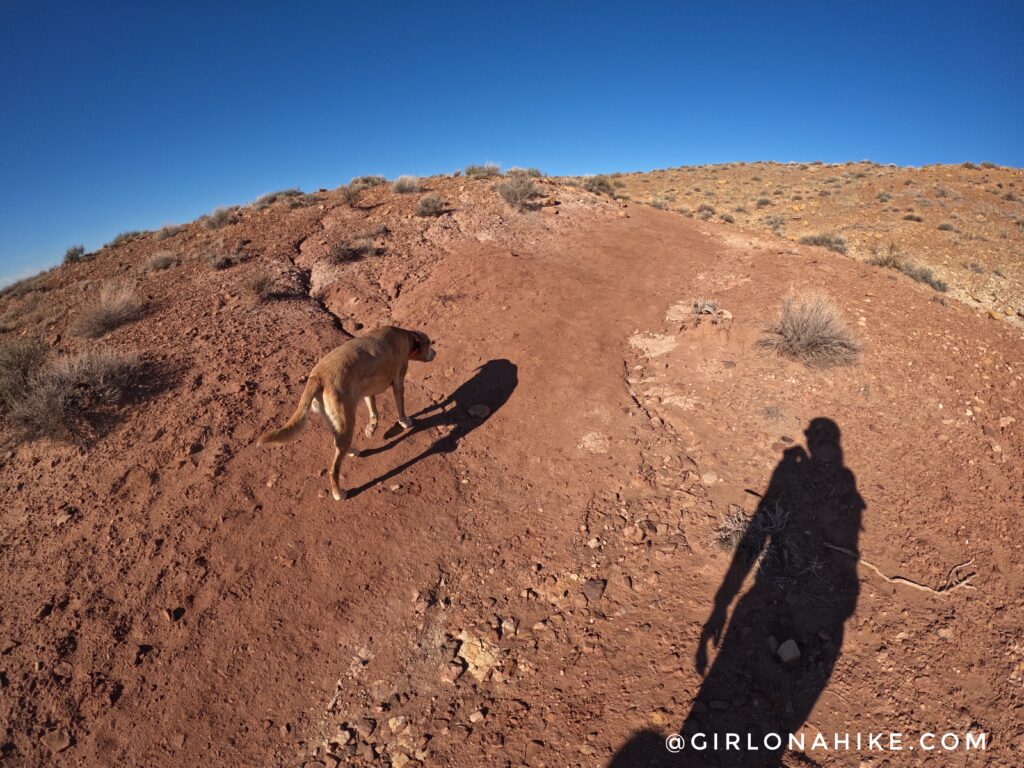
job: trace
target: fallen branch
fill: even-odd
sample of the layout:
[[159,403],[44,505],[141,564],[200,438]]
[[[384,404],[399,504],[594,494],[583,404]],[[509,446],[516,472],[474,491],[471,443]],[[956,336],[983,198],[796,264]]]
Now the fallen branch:
[[952,567],[947,575],[945,584],[937,589],[900,576],[891,577],[882,572],[877,566],[850,550],[824,541],[824,545],[828,548],[845,554],[868,567],[887,582],[895,584],[902,584],[923,591],[939,595],[945,595],[959,588],[977,589],[968,583],[977,574],[971,573],[965,576],[960,576],[960,571],[973,563],[973,559]]

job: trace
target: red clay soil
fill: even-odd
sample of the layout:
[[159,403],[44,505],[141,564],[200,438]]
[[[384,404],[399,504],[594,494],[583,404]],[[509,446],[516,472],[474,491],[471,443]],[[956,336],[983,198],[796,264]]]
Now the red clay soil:
[[[212,232],[196,223],[164,241],[147,234],[41,277],[35,291],[64,309],[43,334],[56,354],[100,347],[141,352],[161,373],[161,390],[131,403],[86,447],[39,439],[11,447],[0,465],[0,719],[3,765],[202,766],[276,765],[583,766],[671,764],[659,741],[688,722],[765,723],[817,732],[987,732],[987,752],[806,752],[818,766],[1024,765],[1024,563],[1019,525],[1024,489],[1024,347],[1021,330],[952,301],[945,305],[909,278],[826,251],[542,182],[560,202],[518,214],[494,194],[493,180],[427,179],[450,207],[437,219],[414,216],[417,196],[370,188],[352,208],[336,193],[319,193],[308,207],[243,208],[238,222]],[[274,449],[255,446],[256,435],[288,418],[314,361],[359,329],[387,321],[426,331],[436,342],[437,360],[410,366],[405,399],[417,426],[400,434],[390,394],[379,398],[382,426],[374,438],[356,437],[362,456],[343,463],[344,503],[329,498],[326,471],[333,448],[317,417],[296,443]],[[828,293],[863,346],[857,364],[813,370],[755,346],[789,291]],[[149,303],[146,315],[96,341],[75,338],[67,328],[101,280],[133,281]],[[775,522],[761,560],[719,542],[723,529]],[[375,249],[360,260],[331,264],[330,247],[370,233]],[[261,302],[244,287],[259,269],[273,278],[277,295]],[[168,271],[142,271],[148,257],[166,249],[183,260]],[[902,579],[939,590],[965,560],[970,583],[947,592],[925,591]],[[711,616],[722,623],[721,653],[700,634]],[[727,314],[693,315],[697,298],[714,299]],[[784,664],[775,648],[790,639],[800,656]],[[204,257],[232,256],[233,266],[213,271]],[[697,667],[700,647],[707,649],[705,691]],[[811,765],[792,751],[782,765]]]

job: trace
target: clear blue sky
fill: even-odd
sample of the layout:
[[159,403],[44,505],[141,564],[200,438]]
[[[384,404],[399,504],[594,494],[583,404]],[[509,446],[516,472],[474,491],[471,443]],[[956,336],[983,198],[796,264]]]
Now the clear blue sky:
[[289,2],[1,0],[0,22],[0,280],[57,263],[69,244],[95,248],[121,231],[187,221],[221,204],[241,203],[274,189],[334,187],[356,175],[447,172],[471,162],[530,165],[555,174],[578,174],[740,160],[872,160],[911,165],[972,160],[1024,166],[1024,2],[672,2],[482,2]]

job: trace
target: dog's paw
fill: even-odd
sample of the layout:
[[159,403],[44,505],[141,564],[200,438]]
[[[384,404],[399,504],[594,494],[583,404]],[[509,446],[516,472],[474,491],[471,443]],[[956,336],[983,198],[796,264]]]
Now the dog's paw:
[[399,419],[398,424],[404,429],[409,429],[413,427],[413,422],[411,419],[407,419],[403,420]]
[[377,429],[378,423],[376,420],[374,420],[368,423],[364,431],[365,436],[368,438],[372,437],[375,433]]
[[333,498],[337,501],[341,501],[347,499],[347,491],[342,489],[343,490],[333,491]]

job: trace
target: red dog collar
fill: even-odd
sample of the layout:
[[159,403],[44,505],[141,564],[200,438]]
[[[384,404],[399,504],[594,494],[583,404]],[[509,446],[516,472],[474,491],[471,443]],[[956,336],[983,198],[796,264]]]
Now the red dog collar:
[[421,347],[421,342],[419,336],[413,332],[407,330],[406,332],[410,339],[410,345],[409,360],[417,359],[416,358],[421,352],[420,345]]

